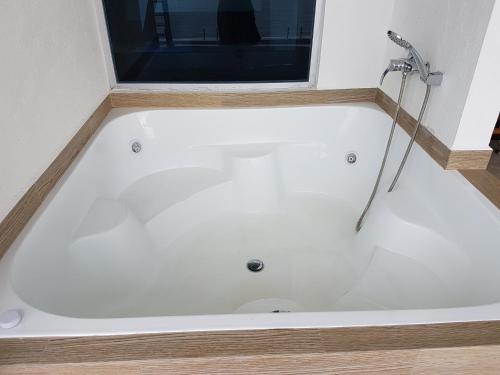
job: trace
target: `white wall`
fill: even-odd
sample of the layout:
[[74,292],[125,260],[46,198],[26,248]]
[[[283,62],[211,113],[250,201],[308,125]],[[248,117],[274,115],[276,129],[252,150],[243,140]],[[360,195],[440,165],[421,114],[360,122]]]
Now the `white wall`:
[[379,79],[385,64],[386,34],[387,28],[391,21],[394,3],[402,0],[326,0],[322,45],[318,81],[318,88],[323,89],[358,88],[377,87]]
[[471,87],[457,134],[454,141],[453,148],[457,150],[476,149],[488,149],[488,144],[500,110],[500,1],[496,1],[495,7],[492,15]]
[[[445,74],[443,85],[433,90],[424,123],[438,138],[450,148],[453,147],[471,85],[495,0],[396,0],[390,28],[399,33],[420,51],[425,59],[431,62],[433,70],[442,70]],[[413,116],[417,117],[425,91],[425,86],[415,75],[409,84],[403,105]],[[399,89],[400,74],[391,74],[382,89],[396,100]],[[405,51],[387,40],[386,61],[392,58],[405,56]],[[469,141],[462,139],[460,146],[464,149],[477,149],[487,145],[488,139]],[[480,96],[487,96],[487,92],[482,91]]]
[[95,4],[93,0],[23,0],[23,1],[0,1],[0,75],[0,140],[0,219],[1,221],[24,193],[50,164],[108,93],[109,88],[101,45],[99,40]]

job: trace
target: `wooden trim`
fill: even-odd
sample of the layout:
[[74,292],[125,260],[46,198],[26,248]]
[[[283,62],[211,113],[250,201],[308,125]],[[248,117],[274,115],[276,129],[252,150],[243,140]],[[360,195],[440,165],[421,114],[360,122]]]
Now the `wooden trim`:
[[111,101],[108,96],[99,106],[71,140],[39,178],[29,189],[7,215],[0,224],[0,258],[3,256],[54,187],[59,180],[69,167],[100,126],[102,122],[111,109]]
[[323,329],[294,329],[204,332],[194,332],[113,336],[50,338],[4,339],[0,340],[0,365],[8,365],[24,363],[76,363],[191,358],[272,355],[291,355],[321,353],[336,353],[366,351],[382,351],[464,347],[500,345],[500,322],[474,322],[470,323],[459,323],[381,327],[358,327]]
[[[451,150],[445,145],[423,125],[417,135],[416,141],[437,163],[445,169],[450,170],[486,169],[491,157],[491,150],[481,151],[461,151]],[[386,94],[382,90],[378,89],[375,101],[391,118],[394,118],[397,104]],[[398,117],[398,124],[410,135],[414,133],[418,121],[402,108]]]
[[492,150],[484,150],[456,151],[454,150],[450,152],[447,165],[445,169],[450,170],[486,170],[491,159]]
[[452,375],[497,375],[500,367],[500,346],[490,346],[486,347],[470,347],[435,349],[380,351],[361,351],[354,352],[284,355],[239,356],[225,357],[186,358],[159,360],[53,364],[28,364],[1,366],[0,373],[4,375],[81,375],[96,374],[119,375],[163,375],[167,374],[186,375],[246,375],[250,374],[267,375],[302,375],[306,374],[355,375]]
[[148,108],[156,107],[163,108],[234,108],[255,107],[296,106],[364,102],[374,102],[377,92],[376,88],[361,88],[362,89],[326,90],[285,91],[279,92],[244,93],[180,93],[158,92],[142,92],[112,91],[110,95],[113,108],[143,107]]

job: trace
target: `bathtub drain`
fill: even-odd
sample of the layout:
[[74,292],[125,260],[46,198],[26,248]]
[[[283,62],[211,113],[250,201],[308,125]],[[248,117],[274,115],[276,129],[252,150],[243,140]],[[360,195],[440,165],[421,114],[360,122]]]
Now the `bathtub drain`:
[[252,272],[259,272],[263,270],[264,266],[264,265],[263,261],[257,259],[253,259],[247,262],[247,268]]

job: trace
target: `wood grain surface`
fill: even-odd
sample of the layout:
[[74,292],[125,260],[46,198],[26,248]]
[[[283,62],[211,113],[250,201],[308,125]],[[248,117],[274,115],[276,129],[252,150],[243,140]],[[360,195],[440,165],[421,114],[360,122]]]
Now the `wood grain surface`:
[[91,374],[114,375],[197,375],[201,374],[212,375],[303,375],[307,374],[316,375],[498,375],[500,371],[500,346],[486,347],[469,347],[436,349],[380,351],[364,351],[333,353],[324,353],[219,357],[183,358],[160,360],[76,363],[58,364],[26,364],[6,366],[0,366],[0,375],[86,375]]
[[182,93],[135,91],[136,92],[116,91],[111,93],[112,106],[116,108],[125,107],[129,108],[138,107],[151,108],[155,107],[166,108],[234,108],[257,107],[296,106],[333,104],[342,103],[373,102],[377,93],[377,89],[371,88],[361,88],[361,89],[327,90],[286,91],[278,92],[244,93]]
[[225,357],[234,356],[283,355],[342,352],[404,350],[415,349],[446,348],[468,346],[500,345],[500,321],[498,322],[480,322],[378,327],[356,327],[321,329],[292,329],[198,332],[82,337],[66,337],[11,339],[0,340],[0,364],[5,365],[25,363],[71,363],[150,360],[173,358]]

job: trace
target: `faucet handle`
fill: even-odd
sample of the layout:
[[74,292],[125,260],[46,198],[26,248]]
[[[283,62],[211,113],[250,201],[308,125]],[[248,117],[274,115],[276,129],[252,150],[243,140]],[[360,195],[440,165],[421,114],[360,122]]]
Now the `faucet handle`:
[[390,67],[386,68],[384,72],[382,74],[380,81],[380,86],[382,86],[385,79],[385,78],[390,71],[391,71]]
[[392,60],[391,60],[387,68],[383,73],[381,77],[380,84],[381,86],[386,76],[389,72],[398,71],[399,71],[406,75],[414,70],[414,67],[411,59],[394,59]]

